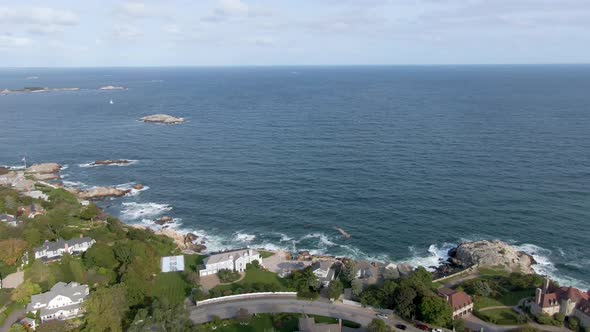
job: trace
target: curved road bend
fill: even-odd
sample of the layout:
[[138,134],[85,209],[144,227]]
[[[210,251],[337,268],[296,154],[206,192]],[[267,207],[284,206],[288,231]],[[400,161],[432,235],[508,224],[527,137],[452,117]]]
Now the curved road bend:
[[[191,308],[190,319],[196,323],[204,323],[212,320],[213,315],[219,316],[222,319],[228,319],[236,316],[239,309],[243,308],[247,309],[250,314],[261,313],[303,313],[313,315],[327,316],[356,322],[366,326],[376,317],[376,313],[373,309],[352,306],[336,303],[331,303],[315,301],[298,300],[292,297],[286,298],[281,298],[274,297],[270,298],[264,298],[233,300],[223,302],[208,304],[198,307]],[[417,332],[422,332],[396,316],[389,314],[386,323],[392,327],[396,324],[403,324],[409,327],[406,331]]]

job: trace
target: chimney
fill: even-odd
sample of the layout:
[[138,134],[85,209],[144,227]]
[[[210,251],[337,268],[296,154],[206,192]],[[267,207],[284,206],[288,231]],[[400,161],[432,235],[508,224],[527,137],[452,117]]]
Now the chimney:
[[64,247],[65,252],[69,253],[69,251],[68,248],[69,250],[68,244],[66,241]]
[[541,298],[542,290],[540,288],[536,288],[535,293],[535,301],[537,305],[541,306]]
[[250,249],[248,249],[248,256],[252,256],[252,250]]
[[548,290],[550,285],[550,280],[549,278],[545,278],[544,283],[544,290],[543,288],[544,293],[547,293]]

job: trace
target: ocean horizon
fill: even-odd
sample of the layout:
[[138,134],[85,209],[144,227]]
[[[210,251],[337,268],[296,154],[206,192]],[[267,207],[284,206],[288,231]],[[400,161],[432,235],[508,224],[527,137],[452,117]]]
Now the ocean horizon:
[[[24,156],[28,163],[56,162],[62,165],[63,184],[74,187],[113,186],[127,189],[138,183],[146,187],[127,196],[97,202],[108,212],[127,223],[153,226],[152,220],[165,215],[174,218],[173,228],[201,235],[210,251],[249,246],[326,254],[431,267],[446,259],[447,251],[463,241],[500,239],[532,255],[538,263],[534,269],[564,284],[590,289],[590,95],[590,65],[474,65],[206,67],[0,68],[0,90],[28,87],[77,88],[81,90],[0,95],[0,165],[19,167]],[[186,118],[187,123],[170,126],[142,123],[138,118],[158,112]],[[106,159],[132,159],[129,166],[92,166],[90,162]],[[336,227],[351,233],[351,239],[343,239]],[[108,91],[98,89],[110,85],[128,89]]]

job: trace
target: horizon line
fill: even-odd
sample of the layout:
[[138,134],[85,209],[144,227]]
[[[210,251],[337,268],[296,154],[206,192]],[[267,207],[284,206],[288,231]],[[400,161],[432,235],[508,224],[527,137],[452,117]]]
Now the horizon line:
[[262,68],[285,67],[433,67],[435,66],[440,67],[463,66],[467,67],[482,66],[581,66],[590,65],[590,62],[586,63],[559,63],[554,63],[451,63],[447,64],[443,63],[421,64],[332,64],[286,64],[258,65],[254,64],[246,65],[186,65],[182,64],[178,65],[109,65],[83,66],[0,66],[0,69],[79,69],[102,68]]

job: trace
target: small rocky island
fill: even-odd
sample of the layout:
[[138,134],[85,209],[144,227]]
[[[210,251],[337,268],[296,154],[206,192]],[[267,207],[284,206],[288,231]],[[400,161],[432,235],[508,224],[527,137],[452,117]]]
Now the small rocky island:
[[162,114],[156,114],[154,115],[146,116],[141,118],[140,121],[142,121],[148,123],[173,124],[180,124],[185,122],[185,119],[180,117],[175,117],[170,115]]
[[114,90],[126,90],[128,89],[122,86],[114,86],[110,85],[108,86],[103,86],[98,89],[101,90],[105,90],[109,91]]
[[449,262],[453,265],[463,268],[467,268],[477,264],[480,267],[492,267],[496,268],[501,267],[509,271],[520,272],[529,274],[534,272],[531,266],[536,263],[532,257],[524,252],[518,251],[513,247],[501,241],[496,240],[492,241],[482,240],[484,241],[466,242],[461,244],[455,248],[449,251]]
[[38,87],[24,87],[23,89],[19,89],[13,90],[8,89],[0,90],[0,95],[16,94],[29,93],[38,93],[49,92],[70,91],[78,91],[81,89],[79,88],[58,88]]
[[123,196],[127,194],[132,190],[128,189],[122,189],[110,187],[97,187],[87,190],[81,190],[73,188],[67,188],[67,190],[74,194],[79,198],[85,200],[102,199],[108,197],[119,197]]

